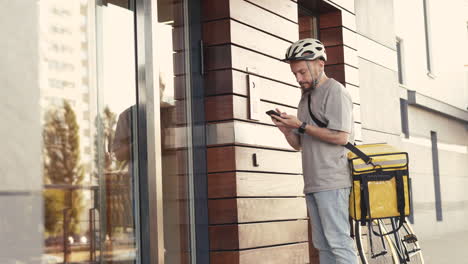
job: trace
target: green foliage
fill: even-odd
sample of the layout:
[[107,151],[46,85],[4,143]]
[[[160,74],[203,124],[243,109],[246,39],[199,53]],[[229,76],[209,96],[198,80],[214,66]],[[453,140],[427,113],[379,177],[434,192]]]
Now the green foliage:
[[80,159],[80,141],[79,126],[76,119],[76,116],[70,104],[64,99],[63,106],[57,109],[51,109],[45,113],[45,123],[43,128],[44,180],[46,185],[61,185],[62,189],[49,189],[44,192],[45,212],[45,228],[48,233],[52,235],[57,235],[63,231],[63,224],[61,223],[63,218],[63,209],[69,208],[69,232],[76,235],[80,232],[79,222],[83,209],[81,192],[73,189],[83,182],[85,171]]

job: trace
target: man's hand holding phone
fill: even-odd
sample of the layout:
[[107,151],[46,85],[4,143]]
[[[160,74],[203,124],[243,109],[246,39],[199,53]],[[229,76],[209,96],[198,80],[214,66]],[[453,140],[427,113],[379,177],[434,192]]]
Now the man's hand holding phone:
[[282,112],[277,108],[276,107],[276,111],[272,110],[266,112],[272,119],[274,123],[280,130],[283,134],[291,133],[292,129],[294,129],[300,127],[301,123],[295,116],[291,115],[287,115],[287,113],[283,112]]

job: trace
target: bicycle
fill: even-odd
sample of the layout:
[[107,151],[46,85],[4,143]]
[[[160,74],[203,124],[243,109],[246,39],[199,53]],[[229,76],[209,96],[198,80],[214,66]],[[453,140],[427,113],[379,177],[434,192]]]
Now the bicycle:
[[382,263],[383,264],[410,264],[414,263],[419,264],[424,264],[422,252],[417,238],[410,224],[406,220],[397,232],[389,232],[389,230],[396,230],[399,226],[399,219],[395,217],[387,219],[377,219],[369,222],[363,227],[360,221],[354,221],[353,235],[355,239],[358,252],[362,264]]

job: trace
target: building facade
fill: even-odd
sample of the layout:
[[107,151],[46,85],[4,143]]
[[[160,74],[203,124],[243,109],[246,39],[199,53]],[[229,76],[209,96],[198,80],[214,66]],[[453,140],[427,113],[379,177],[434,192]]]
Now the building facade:
[[[388,0],[279,0],[152,0],[8,1],[1,1],[0,21],[1,34],[8,37],[1,41],[0,80],[3,94],[0,133],[5,142],[1,152],[0,204],[2,212],[0,263],[318,263],[317,253],[311,244],[312,236],[304,197],[300,153],[292,149],[264,111],[278,108],[295,115],[301,93],[288,65],[280,61],[287,47],[299,38],[317,37],[325,44],[328,58],[325,70],[328,75],[343,84],[352,96],[357,144],[386,142],[409,152],[412,183],[412,221],[424,251],[425,242],[466,232],[468,173],[468,1],[458,0],[449,5],[427,0],[414,1]],[[427,259],[436,262],[438,252],[429,250]]]

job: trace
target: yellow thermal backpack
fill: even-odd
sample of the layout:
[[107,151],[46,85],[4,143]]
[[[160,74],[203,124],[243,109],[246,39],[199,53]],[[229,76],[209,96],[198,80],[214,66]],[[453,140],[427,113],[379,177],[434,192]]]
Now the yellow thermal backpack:
[[396,217],[400,218],[400,224],[403,224],[406,216],[410,215],[410,194],[408,164],[408,153],[402,152],[387,144],[377,144],[359,145],[355,146],[349,143],[345,146],[352,151],[348,153],[348,157],[353,184],[350,199],[350,216],[354,219],[364,223],[369,220]]
[[[410,183],[408,169],[408,153],[399,151],[393,147],[387,144],[380,144],[354,145],[348,142],[345,147],[351,151],[347,154],[350,167],[352,180],[353,181],[349,207],[350,215],[354,220],[360,221],[363,226],[369,221],[376,219],[399,217],[399,226],[388,234],[396,232],[405,222],[405,217],[410,214]],[[308,101],[309,113],[314,122],[320,127],[327,127],[327,125],[314,116],[311,109],[311,95],[309,92]]]

